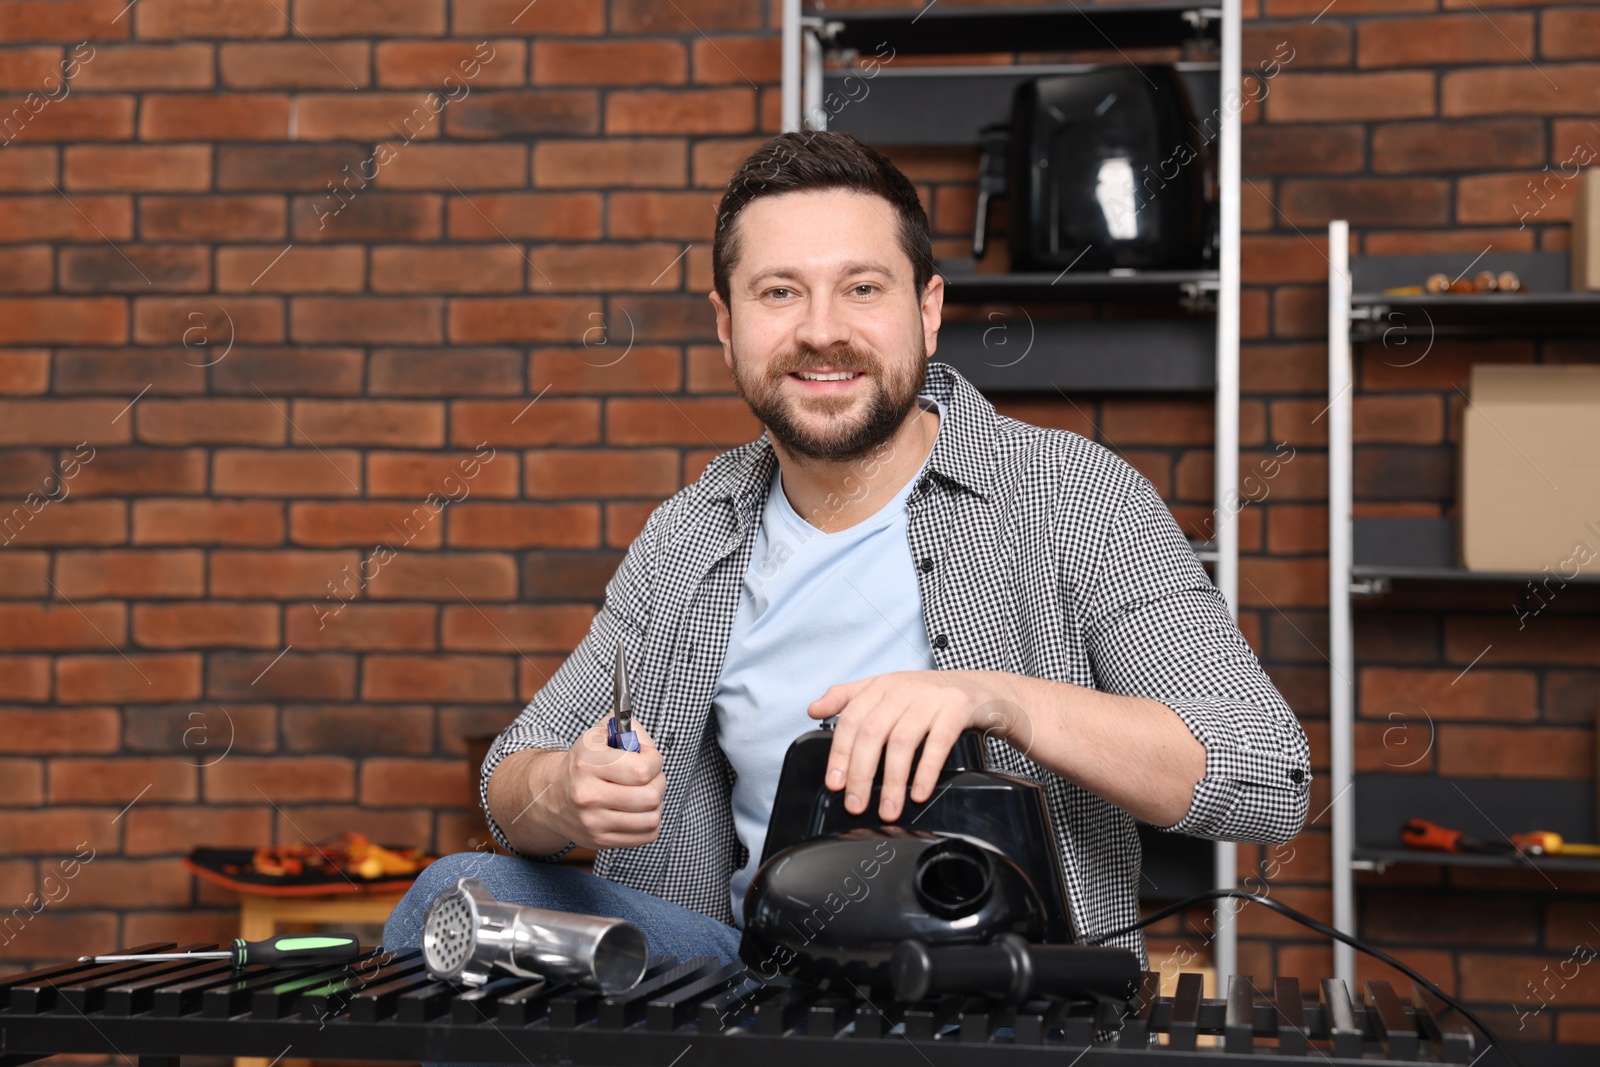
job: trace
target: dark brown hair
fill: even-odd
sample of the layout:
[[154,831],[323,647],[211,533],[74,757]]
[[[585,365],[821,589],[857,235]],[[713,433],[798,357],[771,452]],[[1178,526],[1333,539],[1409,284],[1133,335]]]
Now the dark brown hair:
[[729,279],[740,253],[736,223],[739,212],[755,199],[792,192],[840,188],[880,196],[892,205],[898,213],[900,246],[912,264],[915,290],[919,301],[934,271],[929,222],[914,185],[891,161],[850,134],[837,132],[809,131],[780,134],[756,149],[731,176],[718,209],[713,252],[713,285],[725,304],[731,308]]

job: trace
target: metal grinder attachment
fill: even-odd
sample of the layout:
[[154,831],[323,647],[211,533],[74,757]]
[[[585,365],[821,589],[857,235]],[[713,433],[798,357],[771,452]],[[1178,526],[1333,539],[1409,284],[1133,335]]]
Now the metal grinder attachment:
[[648,942],[638,926],[624,920],[577,914],[501,902],[492,896],[479,878],[464,877],[435,896],[424,915],[422,952],[428,971],[436,978],[481,986],[498,972],[522,976],[587,981],[608,994],[627,991],[641,980],[648,962]]

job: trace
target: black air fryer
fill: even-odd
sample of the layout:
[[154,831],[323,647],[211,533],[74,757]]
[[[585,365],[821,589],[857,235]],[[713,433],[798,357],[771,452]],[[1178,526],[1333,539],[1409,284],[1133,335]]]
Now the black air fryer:
[[[1019,85],[1014,96],[1009,143],[999,127],[985,131],[984,192],[999,195],[996,152],[1008,154],[1004,191],[1010,201],[1009,245],[1012,271],[1195,269],[1214,261],[1215,225],[1206,200],[1207,146],[1182,76],[1172,66],[1119,64],[1068,75],[1043,77]],[[982,256],[985,212],[980,210],[973,255]]]

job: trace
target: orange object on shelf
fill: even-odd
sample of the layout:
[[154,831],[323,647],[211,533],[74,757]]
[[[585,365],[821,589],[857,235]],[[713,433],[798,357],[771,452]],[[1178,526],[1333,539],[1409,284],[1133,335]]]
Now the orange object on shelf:
[[301,844],[245,849],[196,848],[182,863],[193,873],[239,892],[288,896],[306,896],[351,893],[390,892],[407,888],[422,869],[436,858],[420,849],[379,846],[360,833],[348,832],[326,844]]
[[1403,827],[1400,834],[1402,842],[1408,846],[1420,850],[1453,853],[1510,854],[1518,852],[1516,845],[1505,842],[1492,842],[1470,837],[1457,830],[1439,825],[1425,819],[1411,818]]
[[1566,842],[1560,833],[1548,831],[1532,831],[1527,833],[1513,834],[1511,840],[1523,852],[1532,855],[1573,856],[1600,856],[1600,844]]

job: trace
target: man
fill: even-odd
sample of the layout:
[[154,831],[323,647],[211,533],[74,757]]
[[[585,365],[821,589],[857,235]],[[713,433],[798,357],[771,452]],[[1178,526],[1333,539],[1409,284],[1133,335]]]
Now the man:
[[[741,395],[767,430],[758,440],[714,458],[699,479],[658,507],[628,550],[584,641],[493,746],[482,768],[482,797],[495,839],[524,858],[465,854],[432,865],[390,919],[386,945],[415,944],[425,903],[462,873],[477,873],[501,899],[637,920],[658,952],[736,957],[743,892],[757,865],[784,752],[792,738],[826,720],[835,726],[827,783],[859,814],[882,758],[881,819],[895,821],[907,797],[926,801],[952,742],[965,727],[984,728],[991,767],[1044,782],[1077,937],[1088,939],[1136,922],[1140,855],[1134,819],[1200,837],[1281,842],[1300,831],[1310,782],[1307,741],[1152,486],[1126,463],[1084,437],[1005,419],[953,368],[934,361],[944,290],[932,261],[927,219],[913,185],[885,158],[846,134],[784,134],[756,150],[731,179],[719,210],[711,297],[725,359]],[[605,747],[617,642],[626,648],[640,753]],[[576,844],[599,849],[593,875],[551,863]],[[1142,935],[1116,939],[1146,959]]]

